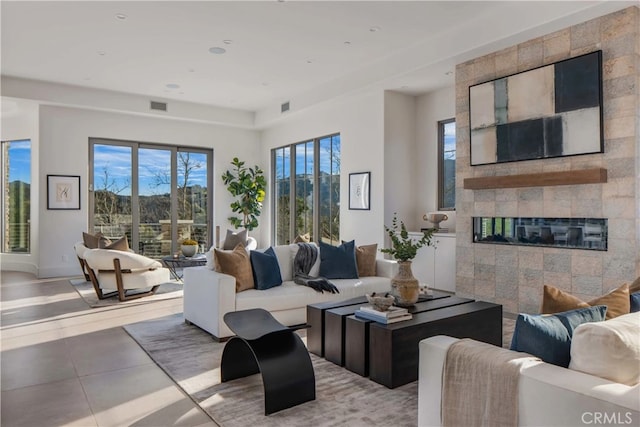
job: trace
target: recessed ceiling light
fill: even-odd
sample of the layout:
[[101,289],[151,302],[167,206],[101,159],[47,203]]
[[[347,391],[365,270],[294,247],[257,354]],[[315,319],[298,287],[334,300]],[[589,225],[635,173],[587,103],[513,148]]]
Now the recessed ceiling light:
[[269,86],[269,82],[262,82],[261,85],[267,87],[265,86]]
[[225,39],[224,41],[223,39],[223,43],[228,45],[233,43],[233,41],[229,39]]
[[189,67],[188,72],[192,73],[195,72],[195,69],[193,68],[190,68]]
[[446,74],[445,75],[449,76],[453,74],[453,73],[452,71],[448,71],[444,73]]
[[402,89],[407,89],[410,87],[406,85],[402,85],[401,88]]
[[344,41],[344,45],[349,46],[351,45],[351,42],[349,41]]
[[122,13],[118,13],[115,15],[116,19],[121,20],[125,20],[127,19],[127,15],[126,15]]
[[313,62],[313,60],[309,59],[307,60],[306,61],[307,64],[312,64]]
[[170,84],[166,84],[166,87],[170,89],[176,89],[180,88],[180,85],[173,83],[168,83]]
[[224,54],[226,51],[227,50],[221,47],[211,47],[209,50],[210,53],[215,54]]
[[97,54],[101,56],[105,56],[106,54],[106,52],[104,51],[98,51]]
[[370,32],[377,32],[381,30],[382,29],[378,26],[374,26],[369,29]]

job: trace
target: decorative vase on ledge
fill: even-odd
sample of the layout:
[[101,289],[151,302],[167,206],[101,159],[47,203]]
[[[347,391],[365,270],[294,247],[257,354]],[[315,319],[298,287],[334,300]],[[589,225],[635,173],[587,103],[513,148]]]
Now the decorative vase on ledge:
[[195,255],[197,247],[196,245],[182,245],[181,248],[181,250],[184,256],[187,257],[191,257]]
[[396,300],[395,305],[403,307],[408,307],[413,305],[418,301],[420,288],[418,280],[413,276],[411,268],[412,261],[398,261],[399,270],[397,275],[391,279],[391,292]]

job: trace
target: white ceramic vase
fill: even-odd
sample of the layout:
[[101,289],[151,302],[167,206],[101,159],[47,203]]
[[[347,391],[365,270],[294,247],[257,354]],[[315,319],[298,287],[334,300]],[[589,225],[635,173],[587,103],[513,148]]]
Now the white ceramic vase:
[[181,250],[184,256],[187,257],[191,257],[195,255],[197,250],[197,246],[195,245],[181,245]]

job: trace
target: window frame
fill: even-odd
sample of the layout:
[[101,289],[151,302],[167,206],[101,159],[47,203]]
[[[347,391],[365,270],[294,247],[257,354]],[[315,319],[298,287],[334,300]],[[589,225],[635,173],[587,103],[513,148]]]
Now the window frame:
[[95,172],[95,161],[94,157],[96,145],[104,145],[131,148],[131,212],[132,220],[131,239],[130,243],[137,253],[140,239],[139,230],[140,214],[139,163],[139,151],[147,149],[155,149],[170,152],[171,160],[171,190],[170,194],[171,208],[170,216],[171,224],[171,253],[175,253],[179,249],[178,238],[178,229],[177,190],[176,186],[178,175],[177,155],[181,152],[186,152],[203,154],[207,156],[206,164],[207,170],[207,193],[211,195],[207,199],[206,241],[205,245],[207,249],[215,243],[213,232],[213,223],[215,191],[213,179],[214,151],[210,148],[133,141],[91,137],[89,141],[89,201],[88,218],[89,230],[95,230],[95,190],[94,186]]
[[[437,122],[438,132],[438,205],[438,211],[455,211],[455,199],[454,202],[454,206],[444,206],[444,201],[445,193],[444,189],[445,181],[444,159],[445,149],[445,126],[451,123],[455,124],[456,120],[455,117],[443,120]],[[454,180],[455,178],[455,169],[454,171]]]
[[[327,139],[331,141],[336,137],[340,137],[340,132],[334,133],[313,138],[305,139],[289,144],[272,148],[270,157],[271,169],[272,167],[270,176],[272,181],[271,189],[271,240],[272,244],[277,244],[278,240],[277,213],[278,209],[276,185],[278,178],[276,175],[277,170],[276,163],[276,153],[289,148],[289,228],[289,243],[293,243],[293,241],[297,235],[295,218],[296,210],[296,193],[297,195],[296,168],[297,148],[305,144],[313,143],[312,154],[313,152],[313,175],[311,179],[312,184],[313,198],[311,209],[313,210],[312,217],[312,227],[311,231],[314,241],[319,241],[321,229],[320,190],[320,161],[321,141]],[[340,201],[338,199],[338,210]],[[340,153],[341,151],[341,141],[340,143]],[[340,230],[338,229],[338,239]]]
[[[31,208],[32,204],[33,176],[33,142],[31,138],[21,138],[19,139],[9,139],[0,141],[0,162],[2,165],[1,170],[2,176],[0,179],[0,185],[3,190],[3,196],[0,204],[3,214],[0,220],[0,225],[3,231],[0,237],[0,253],[7,255],[31,255],[32,245],[32,234],[31,225],[32,213]],[[9,233],[10,220],[5,216],[9,213],[10,197],[10,192],[4,190],[8,190],[10,185],[10,172],[9,167],[10,161],[9,150],[12,143],[28,143],[29,155],[28,153],[29,165],[29,188],[28,209],[26,210],[28,217],[26,225],[26,234],[25,241],[27,245],[26,251],[13,251],[6,246],[11,243],[10,236],[5,233]]]

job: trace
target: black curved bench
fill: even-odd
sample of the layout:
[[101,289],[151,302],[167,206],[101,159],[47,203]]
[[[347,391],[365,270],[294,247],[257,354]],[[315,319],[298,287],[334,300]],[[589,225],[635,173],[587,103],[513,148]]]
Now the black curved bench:
[[227,342],[223,351],[221,362],[221,381],[224,382],[258,373],[262,374],[264,390],[265,414],[266,415],[315,399],[315,380],[314,371],[308,351],[301,339],[293,330],[281,324],[267,311],[260,308],[226,313],[223,320],[236,335]]

